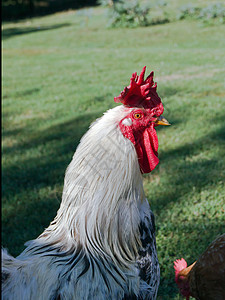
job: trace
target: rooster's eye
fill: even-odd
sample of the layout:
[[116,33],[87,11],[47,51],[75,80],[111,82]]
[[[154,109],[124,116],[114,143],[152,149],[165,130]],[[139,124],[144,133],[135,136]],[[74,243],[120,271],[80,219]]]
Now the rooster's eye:
[[141,119],[143,116],[143,114],[141,113],[135,113],[134,116],[135,119]]

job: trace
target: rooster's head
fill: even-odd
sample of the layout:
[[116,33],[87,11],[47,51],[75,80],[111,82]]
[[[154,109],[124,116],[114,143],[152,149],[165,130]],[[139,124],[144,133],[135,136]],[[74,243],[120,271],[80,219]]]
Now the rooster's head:
[[187,266],[187,262],[183,258],[181,259],[177,259],[175,262],[174,260],[175,277],[175,281],[182,295],[188,300],[190,296],[190,290],[189,283],[188,279],[189,273],[194,264],[188,267]]
[[138,157],[140,168],[143,173],[149,173],[155,168],[159,161],[158,156],[158,140],[155,127],[159,125],[170,125],[166,119],[161,116],[164,110],[161,100],[156,91],[157,87],[157,83],[154,83],[153,78],[154,73],[152,72],[144,81],[144,78],[146,67],[144,67],[139,76],[134,72],[130,80],[130,85],[124,88],[124,89],[119,96],[114,98],[114,102],[121,102],[127,110],[127,115],[120,121],[119,126],[122,134],[134,144]]

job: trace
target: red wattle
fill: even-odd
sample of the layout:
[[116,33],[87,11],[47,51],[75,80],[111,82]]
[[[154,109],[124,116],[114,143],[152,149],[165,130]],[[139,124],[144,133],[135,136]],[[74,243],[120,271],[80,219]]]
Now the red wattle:
[[143,134],[139,135],[138,140],[136,140],[135,147],[137,154],[139,163],[142,173],[150,173],[157,165],[159,163],[158,154],[157,149],[158,151],[158,140],[156,132],[154,128],[152,128],[154,127],[146,129],[143,133]]

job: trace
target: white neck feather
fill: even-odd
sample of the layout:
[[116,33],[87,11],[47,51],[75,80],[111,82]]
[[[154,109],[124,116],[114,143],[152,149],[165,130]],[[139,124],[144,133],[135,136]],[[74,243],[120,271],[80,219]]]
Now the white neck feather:
[[140,215],[139,210],[140,205],[145,198],[142,183],[142,177],[139,166],[135,149],[132,143],[122,135],[118,125],[119,121],[129,113],[123,106],[119,106],[105,113],[105,115],[94,123],[83,137],[66,172],[63,191],[62,202],[55,219],[40,237],[45,239],[49,242],[64,245],[64,247],[68,247],[80,245],[85,249],[95,255],[102,255],[109,256],[113,259],[114,257],[125,264],[128,261],[134,261],[140,241],[138,227]]

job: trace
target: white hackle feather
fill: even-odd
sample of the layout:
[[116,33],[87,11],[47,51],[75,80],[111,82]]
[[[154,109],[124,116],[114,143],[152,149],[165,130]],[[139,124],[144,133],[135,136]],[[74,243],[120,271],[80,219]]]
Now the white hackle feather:
[[[150,209],[144,194],[142,178],[134,145],[121,134],[118,123],[131,111],[123,106],[119,106],[105,113],[103,117],[94,122],[88,131],[83,137],[66,171],[61,205],[54,220],[46,230],[35,240],[29,242],[26,249],[15,259],[3,251],[3,299],[8,300],[14,299],[21,300],[35,299],[66,300],[75,299],[83,300],[93,299],[97,300],[110,299],[115,300],[124,299],[125,295],[145,295],[153,288],[139,278],[136,260],[142,245],[139,227],[142,219],[149,216]],[[159,282],[156,280],[154,289],[149,298],[145,296],[139,296],[145,299],[155,299]],[[159,276],[159,271],[156,252],[152,260],[157,266],[157,276]],[[143,214],[143,208],[148,211]]]

